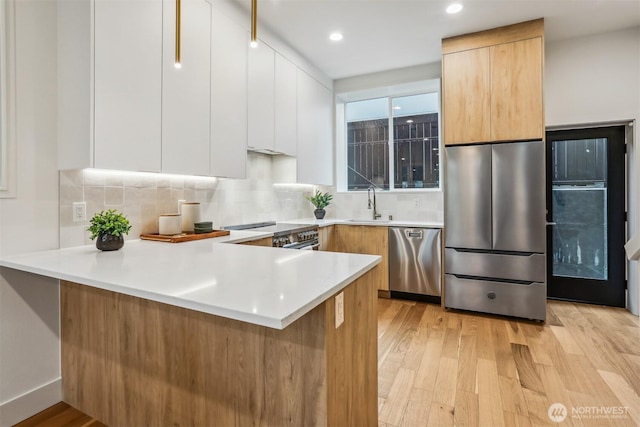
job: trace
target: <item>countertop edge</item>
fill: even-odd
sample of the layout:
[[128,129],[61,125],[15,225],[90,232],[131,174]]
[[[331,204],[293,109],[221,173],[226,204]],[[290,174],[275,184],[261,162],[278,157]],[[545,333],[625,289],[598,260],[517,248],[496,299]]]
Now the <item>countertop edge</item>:
[[383,220],[355,219],[348,219],[332,218],[320,220],[312,218],[302,218],[304,219],[288,220],[279,221],[279,222],[306,225],[315,225],[321,228],[334,225],[356,225],[373,226],[396,227],[434,228],[444,229],[444,225],[442,222],[393,220],[389,221]]

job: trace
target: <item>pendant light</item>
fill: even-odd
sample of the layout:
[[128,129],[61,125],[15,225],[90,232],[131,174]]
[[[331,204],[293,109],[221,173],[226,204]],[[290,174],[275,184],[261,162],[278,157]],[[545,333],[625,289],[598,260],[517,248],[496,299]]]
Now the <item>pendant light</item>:
[[175,68],[181,68],[181,50],[180,52],[181,44],[181,0],[176,0],[176,19],[175,30],[176,28],[175,35]]
[[258,45],[257,38],[257,0],[251,0],[251,39],[250,46],[255,49]]

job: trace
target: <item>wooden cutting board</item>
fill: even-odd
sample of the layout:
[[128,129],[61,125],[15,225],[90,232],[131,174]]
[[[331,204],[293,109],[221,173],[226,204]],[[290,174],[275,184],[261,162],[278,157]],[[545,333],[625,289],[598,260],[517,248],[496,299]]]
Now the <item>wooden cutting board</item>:
[[204,239],[225,236],[230,234],[230,230],[214,230],[209,233],[196,234],[192,233],[186,233],[174,235],[146,234],[141,234],[140,237],[143,240],[148,240],[172,243],[177,243]]

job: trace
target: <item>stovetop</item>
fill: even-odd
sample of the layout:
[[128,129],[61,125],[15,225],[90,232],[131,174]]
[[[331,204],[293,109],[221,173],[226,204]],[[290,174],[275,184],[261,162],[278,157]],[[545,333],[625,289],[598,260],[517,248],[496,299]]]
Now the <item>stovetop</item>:
[[260,231],[273,232],[275,237],[317,229],[317,226],[313,225],[307,225],[284,223],[280,223],[276,224],[274,220],[271,222],[267,222],[248,224],[225,226],[224,229],[229,230],[249,230]]

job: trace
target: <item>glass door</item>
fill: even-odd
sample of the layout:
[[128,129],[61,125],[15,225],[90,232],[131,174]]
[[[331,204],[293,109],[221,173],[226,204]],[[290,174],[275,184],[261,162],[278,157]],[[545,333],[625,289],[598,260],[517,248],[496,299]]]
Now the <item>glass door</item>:
[[624,126],[546,132],[547,170],[547,205],[549,226],[548,231],[547,273],[549,298],[624,307],[626,283],[624,246],[625,240],[625,155]]

